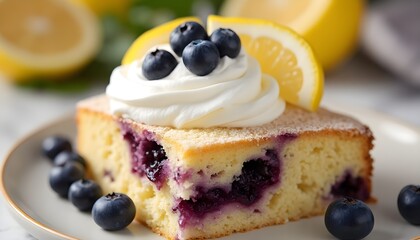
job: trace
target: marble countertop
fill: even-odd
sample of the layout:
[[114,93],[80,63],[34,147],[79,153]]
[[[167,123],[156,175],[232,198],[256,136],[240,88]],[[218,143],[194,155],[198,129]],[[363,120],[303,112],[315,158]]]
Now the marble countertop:
[[[325,92],[323,103],[334,102],[372,110],[382,112],[418,126],[420,130],[420,89],[412,87],[381,69],[363,57],[359,56],[335,72],[328,74],[326,81]],[[85,92],[76,94],[62,94],[18,88],[0,80],[0,162],[14,143],[26,134],[55,119],[74,111],[75,103],[80,99],[103,92],[106,85],[98,85]],[[29,234],[14,221],[6,210],[4,199],[0,197],[0,239],[14,239],[18,240],[33,239]]]

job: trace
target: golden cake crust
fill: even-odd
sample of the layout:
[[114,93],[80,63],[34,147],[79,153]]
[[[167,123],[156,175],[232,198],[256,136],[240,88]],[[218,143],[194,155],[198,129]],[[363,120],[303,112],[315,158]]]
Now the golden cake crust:
[[[275,120],[261,126],[242,128],[230,128],[220,127],[200,129],[177,129],[169,127],[147,125],[147,128],[165,138],[171,139],[188,149],[201,148],[210,145],[223,145],[230,142],[247,142],[252,141],[257,142],[265,138],[286,134],[293,134],[300,135],[306,132],[333,131],[343,131],[353,135],[362,135],[373,136],[369,128],[352,118],[320,108],[317,112],[311,112],[291,105],[287,105],[285,112]],[[110,116],[109,103],[108,98],[104,95],[99,95],[79,102],[78,109],[83,109],[103,113]],[[126,121],[131,122],[135,125],[139,125],[140,130],[144,124],[133,122],[127,118]]]

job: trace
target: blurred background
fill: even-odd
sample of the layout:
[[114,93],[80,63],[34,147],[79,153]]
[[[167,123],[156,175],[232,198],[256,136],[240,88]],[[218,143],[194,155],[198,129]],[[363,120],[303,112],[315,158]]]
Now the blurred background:
[[[215,14],[269,19],[289,26],[304,37],[314,49],[326,73],[325,90],[323,104],[335,103],[379,111],[410,123],[420,128],[420,27],[420,0],[347,0],[184,0],[180,1],[164,0],[0,0],[0,160],[4,157],[7,151],[18,138],[46,123],[73,112],[76,102],[86,97],[104,92],[112,69],[119,65],[122,57],[129,46],[141,33],[157,25],[178,17],[195,15],[205,19],[208,14]],[[8,239],[10,232],[26,235],[9,217],[1,213],[0,224],[0,239]]]

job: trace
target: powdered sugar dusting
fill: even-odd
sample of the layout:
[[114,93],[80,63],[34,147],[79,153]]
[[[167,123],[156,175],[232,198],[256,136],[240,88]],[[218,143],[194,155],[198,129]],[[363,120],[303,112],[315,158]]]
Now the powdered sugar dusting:
[[[132,124],[140,130],[146,128],[150,131],[155,133],[160,139],[170,139],[179,143],[186,147],[200,147],[213,144],[221,144],[231,142],[256,140],[274,137],[279,135],[290,134],[298,135],[309,132],[328,131],[343,131],[358,135],[371,135],[369,128],[353,118],[332,112],[322,108],[315,112],[311,112],[294,106],[288,105],[285,112],[278,118],[270,123],[255,127],[239,128],[216,128],[194,129],[176,129],[168,127],[153,126],[136,123],[129,119],[123,120]],[[84,109],[109,115],[109,104],[106,96],[102,95],[81,101],[78,105],[78,109]]]

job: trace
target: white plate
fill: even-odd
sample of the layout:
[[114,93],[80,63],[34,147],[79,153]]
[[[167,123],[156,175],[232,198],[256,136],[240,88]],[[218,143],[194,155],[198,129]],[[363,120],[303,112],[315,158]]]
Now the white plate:
[[[95,224],[89,215],[79,212],[67,201],[59,198],[50,188],[48,184],[48,172],[51,167],[50,162],[41,156],[40,152],[42,139],[53,134],[64,134],[74,139],[76,131],[73,118],[69,117],[52,124],[30,135],[18,143],[11,151],[3,163],[0,188],[6,200],[9,210],[22,226],[33,235],[40,239],[99,239],[103,240],[116,239],[126,240],[130,239],[153,240],[164,239],[137,223],[131,224],[128,228],[122,231],[112,232],[103,231]],[[366,110],[350,109],[350,113],[371,127],[376,139],[373,154],[375,161],[374,172],[373,193],[378,199],[378,203],[371,205],[375,218],[375,226],[372,232],[366,239],[410,239],[416,236],[420,236],[420,228],[408,224],[399,215],[396,204],[396,198],[401,188],[408,184],[420,184],[420,130],[383,115]],[[259,239],[333,239],[324,226],[323,217],[317,217],[277,226],[269,227],[245,233],[235,234],[223,239],[253,240]],[[339,110],[345,108],[333,107]]]

